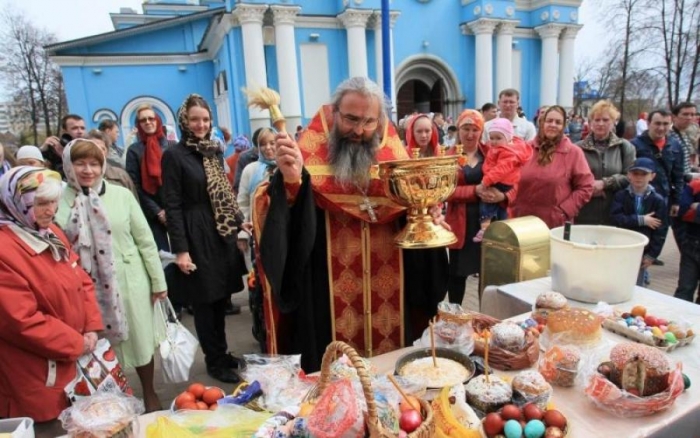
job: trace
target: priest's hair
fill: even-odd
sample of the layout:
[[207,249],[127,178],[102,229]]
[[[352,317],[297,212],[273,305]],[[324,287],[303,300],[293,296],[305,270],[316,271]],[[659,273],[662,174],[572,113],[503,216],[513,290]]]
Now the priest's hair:
[[377,163],[376,154],[379,144],[379,135],[376,131],[369,140],[364,140],[363,136],[359,141],[354,141],[340,133],[336,123],[332,128],[329,137],[329,155],[328,160],[333,169],[336,181],[341,185],[345,187],[350,187],[354,185],[365,190],[369,185],[370,179],[370,166]]
[[[344,96],[349,93],[356,93],[374,99],[378,102],[380,107],[379,126],[383,126],[387,118],[387,109],[392,107],[389,99],[388,99],[379,85],[367,77],[352,77],[344,81],[337,87],[332,99],[333,108],[337,111]],[[381,131],[380,127],[377,131]]]

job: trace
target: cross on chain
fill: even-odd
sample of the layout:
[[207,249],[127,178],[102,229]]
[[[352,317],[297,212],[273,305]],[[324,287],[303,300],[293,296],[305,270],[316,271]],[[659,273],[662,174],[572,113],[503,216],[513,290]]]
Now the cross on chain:
[[371,223],[377,222],[377,217],[374,208],[379,204],[371,202],[367,196],[363,196],[363,202],[359,204],[360,211],[367,211]]

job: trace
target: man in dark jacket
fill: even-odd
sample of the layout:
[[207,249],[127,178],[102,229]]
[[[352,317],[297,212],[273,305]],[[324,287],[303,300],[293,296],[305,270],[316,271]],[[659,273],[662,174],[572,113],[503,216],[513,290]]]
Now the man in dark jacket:
[[[681,256],[678,282],[678,286],[674,294],[676,298],[683,299],[692,302],[700,280],[700,179],[695,179],[690,181],[683,191],[680,202],[679,217],[685,222],[686,228],[686,235],[684,240],[681,244]],[[700,296],[694,299],[696,304],[700,304]]]
[[654,179],[656,167],[652,159],[643,157],[636,159],[633,165],[628,170],[627,175],[630,182],[629,186],[616,192],[611,207],[611,224],[641,233],[649,238],[649,243],[645,246],[637,283],[640,287],[644,285],[644,273],[661,252],[665,238],[666,231],[662,229],[663,222],[661,218],[666,215],[666,205],[662,196],[658,194],[650,183]]
[[[681,145],[669,136],[672,115],[668,110],[658,109],[649,113],[648,120],[648,130],[635,138],[630,142],[635,146],[637,158],[644,157],[653,160],[656,168],[656,177],[650,182],[657,193],[664,197],[667,207],[667,213],[662,219],[663,223],[662,227],[664,240],[670,223],[669,219],[677,216],[678,212],[680,197],[684,185],[683,176],[683,153]],[[680,240],[680,236],[673,236]]]

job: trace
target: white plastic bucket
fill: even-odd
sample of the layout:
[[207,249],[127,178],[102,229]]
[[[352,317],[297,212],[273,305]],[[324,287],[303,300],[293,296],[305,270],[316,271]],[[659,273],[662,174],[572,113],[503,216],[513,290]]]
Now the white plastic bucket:
[[649,241],[647,237],[634,231],[606,226],[582,225],[572,225],[569,242],[563,239],[564,226],[550,230],[552,289],[574,300],[591,303],[602,301],[613,304],[628,301],[632,296],[638,275],[644,248]]

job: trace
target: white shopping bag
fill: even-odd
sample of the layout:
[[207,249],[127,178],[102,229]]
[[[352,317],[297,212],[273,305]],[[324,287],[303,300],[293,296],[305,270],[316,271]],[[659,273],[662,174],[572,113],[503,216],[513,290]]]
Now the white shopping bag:
[[156,333],[165,331],[165,339],[160,344],[159,349],[162,362],[162,369],[165,383],[179,383],[189,381],[189,371],[194,361],[199,344],[197,338],[190,333],[177,319],[176,315],[171,303],[167,298],[156,302],[154,312],[155,312],[154,319],[156,326]]

